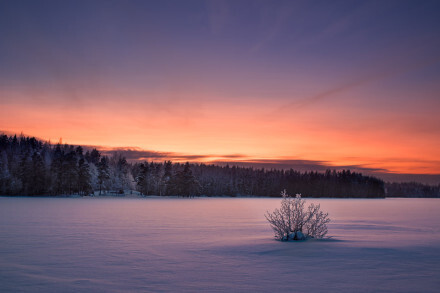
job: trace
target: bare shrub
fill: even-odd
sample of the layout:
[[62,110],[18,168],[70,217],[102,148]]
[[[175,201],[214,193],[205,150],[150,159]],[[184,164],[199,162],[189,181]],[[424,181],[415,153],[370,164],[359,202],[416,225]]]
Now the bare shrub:
[[296,194],[296,197],[294,198],[287,194],[285,189],[281,194],[283,198],[279,209],[275,209],[273,213],[266,212],[265,216],[275,233],[275,238],[283,241],[294,240],[303,240],[309,238],[324,238],[328,231],[327,225],[325,225],[331,221],[328,217],[328,213],[325,213],[320,210],[320,205],[311,204],[306,211],[304,207],[305,201],[300,194]]

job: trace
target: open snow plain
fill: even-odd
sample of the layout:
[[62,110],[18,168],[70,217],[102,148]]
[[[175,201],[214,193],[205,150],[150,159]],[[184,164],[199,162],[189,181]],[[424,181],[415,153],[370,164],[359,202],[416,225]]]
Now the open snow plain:
[[119,198],[0,198],[0,292],[274,292],[282,290],[286,292],[440,292],[440,199],[307,199],[307,203],[320,202],[322,210],[330,212],[329,235],[332,239],[298,242],[279,242],[273,239],[273,233],[263,214],[279,206],[281,199],[233,198],[200,198],[192,199],[158,198],[139,199]]

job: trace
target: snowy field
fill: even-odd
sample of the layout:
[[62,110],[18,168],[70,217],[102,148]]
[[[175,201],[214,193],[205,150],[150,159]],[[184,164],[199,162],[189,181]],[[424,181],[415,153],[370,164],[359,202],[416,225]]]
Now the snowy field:
[[275,292],[279,291],[290,292],[440,292],[440,200],[436,199],[307,199],[307,203],[320,201],[322,210],[330,212],[329,235],[331,239],[300,242],[280,242],[273,240],[273,233],[264,217],[265,212],[279,206],[280,199],[230,198],[198,198],[194,199],[156,198],[141,199],[131,198],[0,198],[0,292]]

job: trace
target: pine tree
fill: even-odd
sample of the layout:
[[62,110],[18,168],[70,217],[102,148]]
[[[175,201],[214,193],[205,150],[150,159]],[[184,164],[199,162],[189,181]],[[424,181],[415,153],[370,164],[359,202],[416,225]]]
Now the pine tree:
[[69,194],[72,194],[78,191],[78,168],[76,155],[75,151],[71,150],[70,151],[65,157],[65,160],[63,161],[64,177],[63,181],[65,186],[64,190],[67,190]]
[[93,190],[92,191],[91,178],[90,169],[88,163],[85,162],[84,158],[81,158],[78,163],[78,184],[79,194],[82,195],[86,195],[90,194]]
[[33,175],[32,168],[32,160],[28,152],[25,152],[22,156],[19,166],[19,178],[22,184],[22,187],[21,192],[25,195],[33,195],[32,190],[32,179]]
[[94,164],[96,167],[99,163],[101,158],[101,155],[99,151],[95,148],[90,152],[89,159],[89,161],[87,162]]
[[46,169],[42,156],[37,151],[32,157],[32,171],[33,169],[31,181],[32,183],[32,189],[31,193],[37,195],[41,195],[46,193],[47,192],[47,188],[46,183],[47,183],[46,176],[47,178]]
[[103,194],[102,193],[102,189],[105,184],[109,179],[110,177],[109,172],[109,168],[108,161],[107,157],[101,157],[101,159],[99,163],[98,164],[98,177],[99,191],[99,195]]
[[8,164],[8,160],[6,151],[2,150],[0,152],[0,194],[5,195],[3,194],[8,194],[10,187],[10,174]]
[[199,182],[196,179],[192,173],[189,162],[184,165],[183,171],[178,172],[173,178],[172,183],[176,194],[180,196],[187,197],[191,197],[199,194],[200,186]]
[[60,144],[57,144],[54,151],[53,152],[53,157],[51,165],[52,185],[52,193],[57,195],[59,194],[63,194],[64,192],[64,187],[63,180],[65,176],[64,175],[63,163],[64,159],[64,154],[61,148]]
[[167,161],[165,162],[164,163],[164,173],[162,177],[161,184],[161,190],[160,195],[168,195],[169,193],[169,185],[172,175],[172,163],[171,161]]
[[141,163],[139,167],[140,167],[140,170],[138,175],[136,178],[136,183],[138,191],[140,191],[142,195],[143,194],[148,196],[150,192],[150,187],[151,183],[150,176],[151,176],[150,172],[150,168],[148,163]]
[[119,187],[120,189],[120,193],[127,189],[130,185],[129,170],[129,166],[127,161],[126,158],[121,155],[119,155],[117,162],[116,169],[120,185]]

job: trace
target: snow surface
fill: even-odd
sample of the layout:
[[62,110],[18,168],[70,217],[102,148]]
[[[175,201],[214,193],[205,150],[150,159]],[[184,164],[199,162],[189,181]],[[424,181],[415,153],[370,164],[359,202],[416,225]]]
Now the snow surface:
[[321,209],[330,213],[329,235],[332,239],[285,242],[273,241],[273,232],[264,217],[265,210],[271,211],[280,205],[280,199],[234,198],[201,198],[191,199],[163,198],[136,199],[131,198],[0,198],[0,292],[237,292],[265,292],[283,290],[289,292],[440,292],[440,199],[323,199],[306,201],[321,204]]

